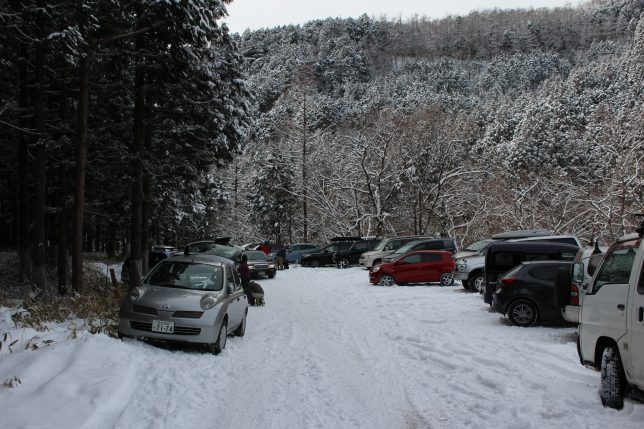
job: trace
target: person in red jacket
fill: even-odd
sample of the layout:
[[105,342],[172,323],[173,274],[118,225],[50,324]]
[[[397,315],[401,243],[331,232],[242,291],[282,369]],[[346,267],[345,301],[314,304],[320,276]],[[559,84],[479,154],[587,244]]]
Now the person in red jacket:
[[271,250],[268,241],[264,241],[259,247],[259,250],[263,251],[267,256],[269,255]]

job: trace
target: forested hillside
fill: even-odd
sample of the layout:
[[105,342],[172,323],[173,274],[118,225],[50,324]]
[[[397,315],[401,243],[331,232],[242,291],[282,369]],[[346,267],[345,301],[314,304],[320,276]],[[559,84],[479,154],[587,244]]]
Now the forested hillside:
[[606,241],[632,230],[633,214],[644,211],[644,177],[642,173],[644,150],[644,4],[641,0],[595,1],[576,8],[476,12],[464,17],[450,17],[440,20],[414,19],[408,22],[377,21],[366,16],[356,19],[332,19],[242,34],[238,41],[245,56],[250,87],[255,96],[258,120],[244,156],[237,161],[236,188],[245,190],[250,206],[250,231],[277,240],[323,239],[340,234],[379,235],[401,233],[442,233],[466,242],[506,229],[539,227]]
[[221,23],[227,1],[30,1],[0,0],[0,205],[0,236],[2,247],[19,248],[23,270],[42,286],[46,261],[59,266],[58,281],[61,294],[67,285],[67,254],[73,254],[76,289],[82,287],[78,276],[83,250],[120,254],[130,247],[134,262],[145,269],[145,251],[151,243],[183,244],[191,240],[226,235],[238,242],[267,238],[274,242],[323,241],[335,235],[445,234],[463,243],[503,230],[536,227],[607,241],[632,229],[635,213],[644,211],[644,0],[595,0],[573,8],[478,11],[467,16],[439,19],[385,20],[365,16],[355,19],[332,19],[231,35]]

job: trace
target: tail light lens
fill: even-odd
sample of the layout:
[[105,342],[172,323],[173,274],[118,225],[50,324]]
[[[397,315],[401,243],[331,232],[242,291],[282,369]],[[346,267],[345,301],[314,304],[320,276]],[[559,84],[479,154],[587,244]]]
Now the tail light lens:
[[572,282],[571,286],[570,301],[570,305],[574,305],[578,306],[579,304],[579,290],[576,284]]
[[517,279],[513,278],[504,278],[499,282],[504,286],[510,286],[514,285],[517,281]]

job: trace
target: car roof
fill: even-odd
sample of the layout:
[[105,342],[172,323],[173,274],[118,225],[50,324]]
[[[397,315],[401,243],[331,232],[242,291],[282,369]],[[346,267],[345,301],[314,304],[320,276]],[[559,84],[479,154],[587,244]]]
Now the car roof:
[[427,242],[431,242],[447,240],[452,240],[453,242],[453,239],[449,237],[444,237],[446,238],[427,238],[414,240],[406,244],[409,244],[407,245],[414,244],[423,243]]
[[488,247],[487,252],[489,254],[495,251],[519,251],[524,249],[529,250],[568,250],[575,253],[578,251],[578,247],[574,245],[562,243],[539,241],[515,241],[513,242],[504,241],[500,242],[494,242]]
[[447,255],[452,256],[452,253],[450,251],[442,250],[415,250],[407,253],[403,256],[407,256],[411,254],[436,254]]
[[551,231],[543,229],[532,229],[530,230],[520,230],[508,231],[492,235],[492,239],[498,240],[502,240],[523,238],[532,237],[547,236],[552,235]]

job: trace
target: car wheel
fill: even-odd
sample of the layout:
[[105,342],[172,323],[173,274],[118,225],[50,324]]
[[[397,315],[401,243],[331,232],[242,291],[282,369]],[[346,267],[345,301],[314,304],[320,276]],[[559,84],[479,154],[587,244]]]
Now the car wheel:
[[315,259],[311,261],[310,266],[314,268],[316,268],[320,266],[320,261],[317,259]]
[[224,320],[221,326],[215,343],[209,344],[208,348],[211,353],[215,355],[220,354],[225,347],[227,339],[227,322],[228,321]]
[[537,321],[538,318],[537,309],[535,305],[529,301],[524,299],[520,299],[511,303],[508,309],[508,316],[512,324],[516,326],[527,327],[534,325]]
[[384,274],[380,277],[379,284],[382,286],[391,286],[395,285],[395,282],[394,277],[388,274]]
[[600,397],[603,405],[615,409],[622,409],[625,395],[625,383],[623,367],[618,350],[614,346],[609,346],[604,349],[601,362],[601,372]]
[[337,263],[338,268],[346,269],[349,265],[349,261],[346,259],[342,259]]
[[477,292],[481,293],[483,287],[484,281],[484,277],[482,272],[477,272],[470,276],[468,280],[469,285],[472,292]]
[[274,271],[267,273],[268,278],[271,279],[275,278],[276,274],[276,272]]
[[442,286],[451,286],[454,282],[453,274],[451,273],[443,273],[440,278],[440,282]]
[[373,261],[372,266],[372,267],[382,263],[382,260],[381,259],[377,259]]
[[243,337],[245,334],[246,325],[247,317],[248,310],[246,308],[246,311],[241,323],[240,324],[233,333],[235,336],[239,337]]
[[467,280],[463,280],[461,281],[463,288],[464,288],[468,291],[471,291],[469,284]]

